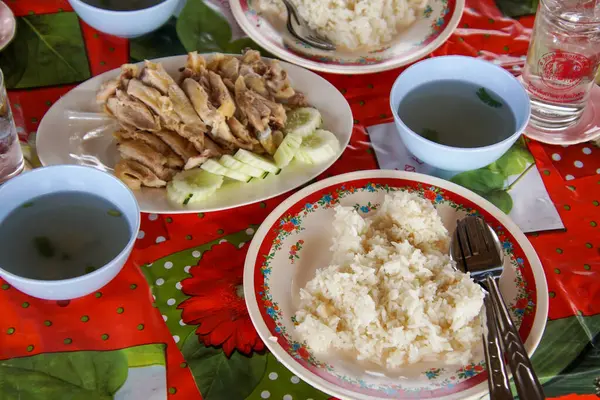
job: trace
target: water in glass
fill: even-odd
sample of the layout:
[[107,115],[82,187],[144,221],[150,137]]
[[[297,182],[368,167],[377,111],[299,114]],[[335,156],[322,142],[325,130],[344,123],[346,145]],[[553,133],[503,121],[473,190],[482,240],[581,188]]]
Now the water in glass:
[[6,92],[2,72],[0,69],[0,183],[1,183],[17,175],[23,170],[24,166],[23,156],[19,142],[15,125],[12,116],[11,110]]
[[536,128],[547,131],[560,131],[576,124],[581,117],[594,84],[594,78],[600,64],[600,0],[541,0],[539,6],[523,74],[524,83],[531,99],[532,111],[531,122]]

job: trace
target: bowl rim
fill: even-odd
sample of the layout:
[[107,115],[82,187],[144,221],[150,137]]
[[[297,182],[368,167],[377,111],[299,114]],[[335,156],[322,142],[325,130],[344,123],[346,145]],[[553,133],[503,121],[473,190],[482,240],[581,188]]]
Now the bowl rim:
[[[515,136],[520,136],[525,130],[529,123],[531,115],[531,106],[529,97],[523,85],[515,77],[502,67],[487,61],[472,57],[459,55],[449,55],[430,58],[418,62],[412,65],[402,72],[396,79],[390,91],[389,100],[389,105],[395,122],[401,126],[405,130],[407,134],[414,138],[421,143],[438,149],[444,151],[459,151],[462,153],[470,154],[490,151],[514,141]],[[440,62],[441,58],[449,61],[456,60],[463,62],[475,64],[489,68],[496,71],[515,83],[521,90],[521,94],[527,109],[525,113],[526,117],[520,125],[516,127],[515,131],[511,135],[500,141],[489,145],[469,148],[450,146],[438,143],[430,140],[416,133],[405,124],[400,117],[397,109],[394,105],[395,95],[396,89],[403,84],[403,76],[406,72],[422,68],[424,64],[435,62]],[[433,78],[429,82],[434,82],[438,79]]]
[[123,189],[125,190],[135,206],[135,214],[133,228],[130,233],[130,237],[128,242],[116,256],[94,271],[76,277],[56,280],[48,280],[28,278],[8,271],[4,269],[0,266],[0,276],[4,275],[25,284],[37,286],[61,286],[65,284],[75,283],[92,278],[103,273],[116,260],[125,256],[129,253],[135,244],[141,223],[141,216],[139,206],[131,189],[114,176],[104,171],[91,167],[76,165],[55,165],[46,167],[38,168],[26,172],[4,183],[0,188],[0,195],[4,192],[8,191],[13,186],[18,184],[18,177],[30,174],[36,174],[45,173],[49,170],[57,170],[64,169],[71,170],[75,169],[88,171],[93,170],[92,174],[99,173],[108,175],[114,181]]
[[134,10],[110,10],[94,6],[87,3],[81,0],[67,0],[71,3],[75,3],[79,6],[89,11],[98,12],[108,15],[112,15],[117,14],[130,16],[135,13],[150,12],[154,11],[155,8],[163,7],[170,2],[178,2],[181,0],[163,0],[157,4],[152,6],[140,9]]
[[[4,1],[0,0],[0,8],[6,11],[11,18],[9,19],[12,23],[12,30],[9,37],[5,41],[0,43],[0,51],[4,50],[11,42],[15,39],[17,31],[17,23],[16,18],[12,10]],[[0,79],[0,87],[3,83],[3,79]]]
[[[310,371],[305,372],[303,367],[299,367],[297,361],[282,348],[277,341],[268,340],[271,333],[261,314],[254,286],[254,278],[256,259],[259,253],[259,248],[275,221],[282,216],[289,207],[312,193],[326,187],[354,180],[376,178],[389,178],[416,181],[434,185],[469,199],[495,217],[513,235],[532,266],[536,264],[539,268],[531,268],[537,291],[536,302],[537,309],[529,335],[525,343],[529,356],[533,354],[539,345],[546,326],[548,311],[548,285],[539,256],[521,229],[503,212],[487,200],[475,193],[461,186],[443,179],[419,173],[377,169],[352,172],[334,176],[314,183],[304,188],[287,198],[270,213],[255,233],[245,259],[243,276],[245,301],[253,325],[269,350],[285,367],[311,385],[327,394],[340,398],[381,399],[351,392],[324,380]],[[438,400],[457,399],[456,395],[468,392],[462,400],[477,400],[488,391],[485,381],[461,392],[441,397],[431,398]]]
[[452,17],[445,28],[436,39],[407,57],[401,57],[375,64],[365,65],[335,65],[323,63],[306,58],[296,54],[288,50],[283,50],[268,40],[261,34],[259,34],[245,16],[241,6],[240,0],[228,0],[235,19],[244,32],[264,49],[288,62],[293,63],[305,68],[315,71],[338,74],[366,74],[391,70],[408,64],[427,56],[438,48],[449,39],[457,27],[462,17],[465,6],[465,0],[456,0],[455,6]]

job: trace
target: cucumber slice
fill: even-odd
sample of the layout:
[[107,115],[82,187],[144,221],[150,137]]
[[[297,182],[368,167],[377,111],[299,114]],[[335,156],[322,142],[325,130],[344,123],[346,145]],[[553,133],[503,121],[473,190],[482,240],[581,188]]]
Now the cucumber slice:
[[182,205],[193,203],[203,200],[213,195],[221,186],[223,182],[223,177],[198,169],[194,169],[180,172],[174,176],[173,180],[167,185],[167,195],[170,201]]
[[304,137],[311,135],[314,131],[322,125],[322,118],[320,113],[316,108],[304,107],[292,110],[287,113],[287,118],[284,130],[289,134],[295,134]]
[[266,176],[267,172],[259,168],[249,165],[237,160],[233,157],[227,154],[220,157],[219,163],[223,166],[229,169],[238,171],[246,174],[252,177],[264,179]]
[[200,166],[200,168],[206,171],[214,174],[228,177],[232,179],[244,182],[249,182],[252,177],[242,172],[230,169],[225,167],[213,159],[209,159]]
[[305,138],[302,143],[295,156],[295,158],[302,162],[310,164],[315,164],[327,161],[333,157],[338,153],[340,145],[338,140],[333,133],[325,130],[317,129],[313,134]]
[[289,164],[292,160],[300,147],[302,141],[302,137],[298,135],[294,134],[287,134],[284,138],[274,155],[275,162],[278,167],[283,168]]
[[276,174],[280,171],[276,164],[262,156],[252,153],[244,149],[240,149],[232,156],[239,161],[246,164],[250,165],[268,172]]

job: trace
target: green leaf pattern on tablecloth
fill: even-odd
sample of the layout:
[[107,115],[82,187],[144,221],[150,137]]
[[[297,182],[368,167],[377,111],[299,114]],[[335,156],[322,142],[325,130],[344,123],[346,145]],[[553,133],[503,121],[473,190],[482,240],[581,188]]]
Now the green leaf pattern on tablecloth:
[[156,31],[150,33],[137,38],[130,39],[129,44],[130,48],[129,53],[131,62],[136,62],[171,56],[186,54],[186,50],[181,43],[177,35],[175,18],[171,18],[165,25]]
[[91,76],[84,41],[76,13],[65,13],[34,15],[18,18],[17,33],[15,40],[0,55],[0,68],[4,71],[7,88],[12,89],[18,89],[71,83],[86,80]]
[[[509,191],[529,170],[534,164],[534,159],[527,147],[522,137],[499,159],[493,163],[483,168],[468,171],[460,173],[451,178],[451,181],[467,188],[475,192],[485,198],[508,215],[513,207],[513,201]],[[519,174],[519,177],[509,185],[506,184],[508,178]]]
[[[272,394],[270,398],[283,398],[287,393],[295,399],[324,399],[329,398],[306,383],[300,381],[271,355],[263,355],[255,353],[250,358],[235,351],[228,360],[221,348],[206,347],[200,342],[195,332],[196,326],[185,325],[181,318],[181,311],[176,307],[188,297],[181,290],[181,281],[191,276],[188,270],[200,262],[203,254],[219,243],[226,241],[238,247],[251,240],[254,232],[258,229],[258,225],[250,225],[248,229],[222,237],[216,240],[172,254],[141,267],[155,298],[155,305],[160,311],[178,346],[182,351],[190,369],[205,400],[218,400],[226,398],[235,398],[262,399],[261,394],[266,391]],[[282,378],[272,379],[272,372]],[[257,371],[261,372],[258,376],[254,375]]]
[[239,399],[244,399],[250,394],[264,375],[267,362],[266,355],[254,354],[250,357],[243,355],[236,351],[228,358],[222,350],[214,347],[206,347],[200,342],[193,331],[186,339],[182,348],[182,352],[195,379],[204,400]]
[[[230,24],[221,14],[207,6],[202,0],[188,0],[177,21],[177,33],[180,40],[187,51],[197,51],[201,53],[215,52],[234,53],[240,53],[244,48],[249,47],[260,50],[259,46],[251,40],[247,38],[243,38],[232,42],[232,32]],[[264,51],[262,55],[267,55]]]

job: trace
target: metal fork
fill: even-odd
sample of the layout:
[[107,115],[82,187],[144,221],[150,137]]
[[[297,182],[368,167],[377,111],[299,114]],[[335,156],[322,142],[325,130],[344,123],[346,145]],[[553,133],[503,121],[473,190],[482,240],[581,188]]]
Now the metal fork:
[[336,50],[336,46],[329,40],[316,33],[316,32],[309,28],[305,21],[301,19],[297,10],[293,3],[289,0],[282,0],[286,7],[288,12],[287,27],[288,30],[294,37],[308,45],[322,50],[331,51]]
[[[503,254],[500,241],[494,231],[481,217],[469,216],[457,222],[456,238],[453,242],[451,251],[455,260],[462,260],[458,267],[465,272],[470,272],[472,278],[487,290],[497,325],[497,329],[502,343],[502,349],[506,352],[508,364],[512,372],[519,398],[529,400],[544,400],[545,396],[517,330],[511,318],[496,281],[501,276],[503,269]],[[494,400],[493,393],[496,389],[490,380],[490,394]],[[492,364],[490,374],[495,373],[496,365]],[[506,395],[505,390],[500,389],[501,394]],[[490,346],[485,346],[487,351]]]

